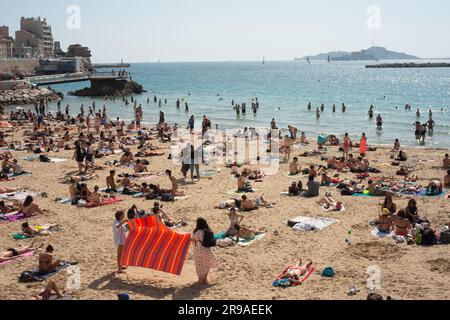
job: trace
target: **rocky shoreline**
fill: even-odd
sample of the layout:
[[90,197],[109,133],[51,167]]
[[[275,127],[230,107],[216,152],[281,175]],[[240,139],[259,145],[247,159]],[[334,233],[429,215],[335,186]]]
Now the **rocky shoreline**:
[[0,91],[0,106],[11,106],[30,105],[40,101],[40,100],[57,101],[63,98],[63,94],[55,91],[49,88],[26,88],[24,89],[6,90]]

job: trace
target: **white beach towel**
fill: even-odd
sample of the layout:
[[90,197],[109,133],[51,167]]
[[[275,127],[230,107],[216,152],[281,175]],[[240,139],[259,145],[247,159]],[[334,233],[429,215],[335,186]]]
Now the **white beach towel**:
[[375,237],[382,238],[393,238],[395,234],[394,232],[389,233],[385,233],[381,232],[376,228],[375,228],[371,231],[371,235]]
[[288,225],[293,227],[294,230],[301,230],[305,231],[316,230],[323,230],[328,227],[334,224],[339,222],[339,220],[332,219],[326,218],[316,218],[304,217],[300,216],[295,218],[288,221]]
[[24,202],[23,201],[25,200],[27,196],[31,196],[34,197],[38,194],[31,192],[16,191],[16,192],[0,194],[0,199],[5,200],[16,200]]

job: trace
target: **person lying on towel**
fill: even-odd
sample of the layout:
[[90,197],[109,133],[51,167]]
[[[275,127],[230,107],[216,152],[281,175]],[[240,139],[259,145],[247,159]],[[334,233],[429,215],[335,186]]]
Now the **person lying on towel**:
[[277,280],[282,280],[291,284],[289,285],[297,285],[301,284],[301,279],[308,271],[311,267],[313,263],[313,262],[309,260],[303,265],[302,266],[302,261],[300,258],[294,266],[288,266],[277,278]]

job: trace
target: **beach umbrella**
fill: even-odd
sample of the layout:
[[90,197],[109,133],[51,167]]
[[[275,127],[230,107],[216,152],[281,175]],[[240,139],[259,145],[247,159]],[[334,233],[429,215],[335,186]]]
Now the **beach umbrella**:
[[13,128],[13,125],[10,123],[6,121],[0,121],[0,128],[5,128],[5,129],[9,128]]

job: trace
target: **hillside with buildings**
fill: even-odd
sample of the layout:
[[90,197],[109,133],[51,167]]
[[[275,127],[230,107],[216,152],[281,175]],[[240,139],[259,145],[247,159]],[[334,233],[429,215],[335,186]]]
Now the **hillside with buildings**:
[[4,80],[16,78],[22,78],[27,76],[47,74],[57,74],[83,72],[92,70],[91,55],[90,49],[79,44],[73,44],[68,47],[67,52],[63,52],[60,41],[54,41],[52,30],[46,19],[36,18],[28,18],[22,17],[20,21],[20,30],[14,31],[15,38],[12,37],[8,26],[0,26],[0,80]]

